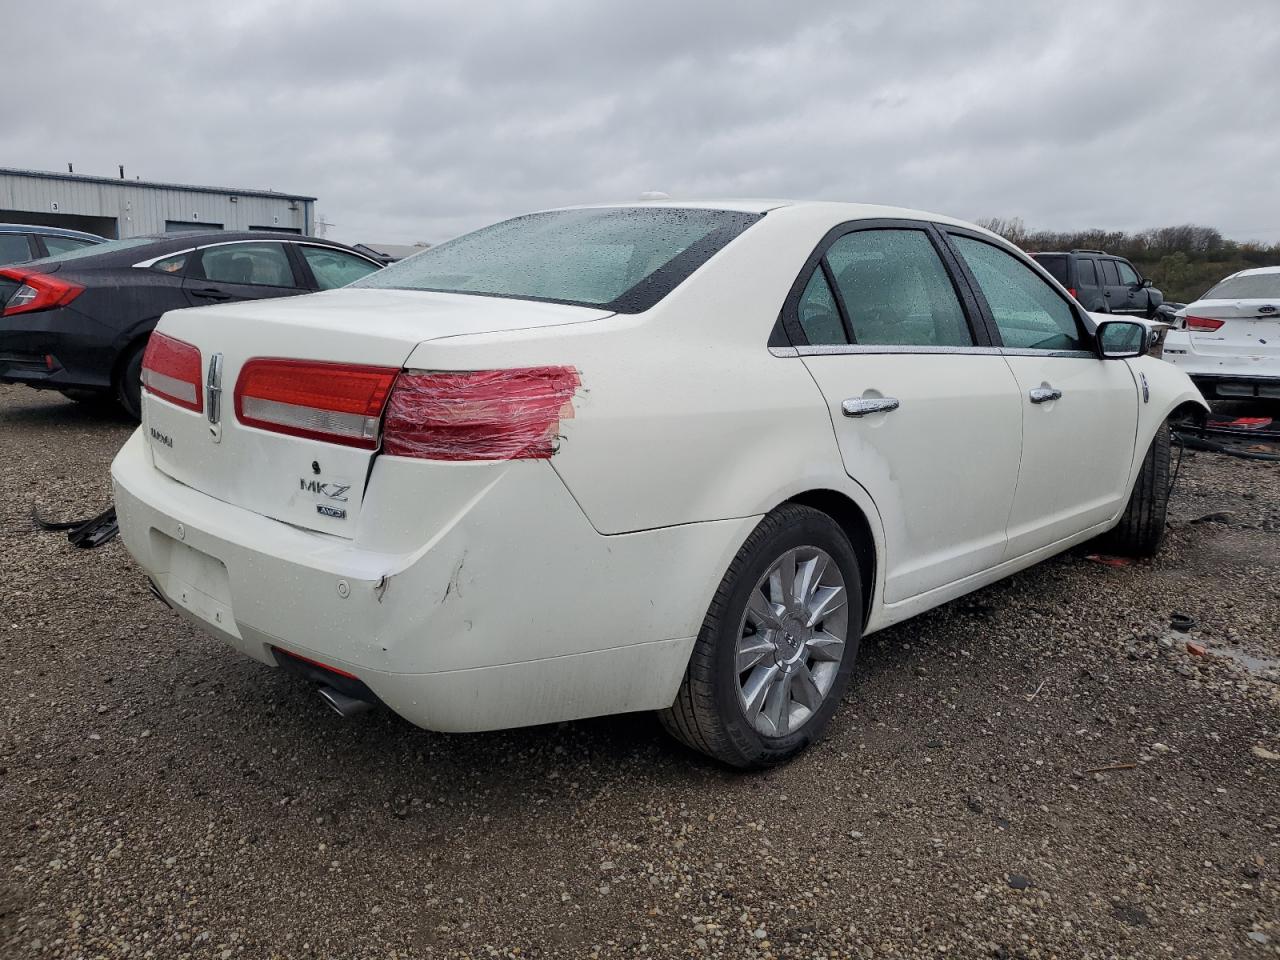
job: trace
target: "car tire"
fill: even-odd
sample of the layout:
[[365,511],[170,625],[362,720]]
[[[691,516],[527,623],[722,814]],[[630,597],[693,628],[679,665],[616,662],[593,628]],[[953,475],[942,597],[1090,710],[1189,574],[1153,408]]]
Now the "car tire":
[[132,348],[121,364],[115,385],[116,398],[119,405],[132,419],[141,421],[141,372],[143,356],[146,345],[145,340]]
[[820,734],[844,696],[862,633],[862,583],[856,554],[846,535],[828,515],[803,505],[785,504],[764,517],[744,543],[725,574],[713,598],[673,706],[659,713],[664,728],[685,745],[736,768],[757,768],[782,763],[801,751]]
[[1128,503],[1119,523],[1110,534],[1110,545],[1113,552],[1126,556],[1151,557],[1157,553],[1164,539],[1170,483],[1170,429],[1167,421],[1160,426],[1145,456]]

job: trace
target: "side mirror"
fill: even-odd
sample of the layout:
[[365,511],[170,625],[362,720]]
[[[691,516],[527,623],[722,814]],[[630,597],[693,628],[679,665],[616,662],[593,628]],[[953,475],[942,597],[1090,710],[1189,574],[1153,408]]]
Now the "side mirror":
[[1152,280],[1148,278],[1143,278],[1141,281],[1141,286],[1144,288],[1152,288]]
[[1147,325],[1131,320],[1108,320],[1099,324],[1096,335],[1099,353],[1103,359],[1117,359],[1139,357],[1146,355],[1149,351],[1151,339]]

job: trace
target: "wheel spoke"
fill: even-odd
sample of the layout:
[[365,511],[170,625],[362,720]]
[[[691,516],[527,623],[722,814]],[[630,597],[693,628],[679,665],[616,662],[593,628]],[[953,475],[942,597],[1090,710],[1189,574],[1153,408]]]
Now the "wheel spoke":
[[796,554],[795,550],[788,550],[778,561],[769,573],[770,594],[773,602],[785,606],[791,605],[796,598]]
[[798,664],[798,669],[795,674],[792,683],[792,695],[796,701],[802,704],[811,711],[816,711],[824,697],[816,685],[807,665]]
[[806,643],[807,650],[814,660],[821,661],[839,662],[843,656],[845,645],[845,641],[825,631],[810,638]]
[[807,601],[806,606],[808,615],[807,624],[811,628],[823,620],[846,603],[844,587],[823,587],[819,586],[815,591],[812,597]]
[[798,581],[796,593],[796,598],[803,602],[807,602],[819,585],[828,565],[828,557],[824,554],[820,554],[804,562],[798,570]]
[[751,594],[748,600],[748,616],[757,626],[769,629],[780,629],[781,621],[777,609],[763,594],[761,590],[757,588]]
[[740,674],[759,663],[763,658],[773,653],[775,648],[774,644],[762,633],[758,633],[752,636],[741,638],[736,649],[737,671]]
[[792,675],[788,673],[782,673],[769,688],[765,701],[763,713],[773,727],[775,736],[782,736],[788,732],[791,700]]
[[774,680],[780,671],[776,664],[765,666],[757,667],[742,689],[746,717],[748,721],[754,725],[765,703],[768,694],[772,688]]

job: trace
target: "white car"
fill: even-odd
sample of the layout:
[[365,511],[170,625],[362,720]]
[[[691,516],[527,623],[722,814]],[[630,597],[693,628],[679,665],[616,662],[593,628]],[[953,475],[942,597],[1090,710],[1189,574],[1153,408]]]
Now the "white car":
[[1265,267],[1236,272],[1213,287],[1199,299],[1176,312],[1176,327],[1166,337],[1163,357],[1187,373],[1208,397],[1280,399],[1280,267]]
[[341,713],[376,700],[425,729],[475,731],[650,709],[686,744],[738,767],[787,759],[818,734],[842,698],[861,637],[960,596],[1108,531],[1115,549],[1150,555],[1161,541],[1168,482],[1168,417],[1204,402],[1185,374],[1147,355],[1146,327],[1127,319],[1095,325],[1047,273],[996,235],[956,220],[908,210],[836,203],[663,203],[559,209],[516,218],[438,246],[342,289],[305,297],[174,311],[164,316],[145,356],[143,423],[112,464],[123,541],[163,599],[193,622],[255,660],[304,672]]

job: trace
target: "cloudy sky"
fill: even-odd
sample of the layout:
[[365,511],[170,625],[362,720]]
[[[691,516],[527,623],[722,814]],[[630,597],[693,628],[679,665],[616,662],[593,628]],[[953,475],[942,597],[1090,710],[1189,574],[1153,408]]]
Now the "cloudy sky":
[[731,195],[859,200],[923,208],[966,218],[1021,216],[1030,227],[1142,227],[1187,222],[1216,226],[1231,238],[1280,241],[1280,5],[1274,0],[1138,0],[890,2],[741,2],[563,0],[365,3],[258,0],[51,3],[5,24],[5,56],[11,97],[0,132],[0,165],[112,175],[122,162],[130,177],[313,194],[334,238],[349,241],[437,241],[510,214],[567,203],[631,198],[658,189],[680,198]]

